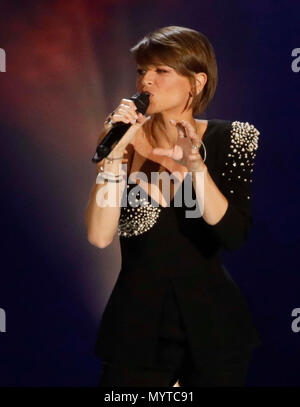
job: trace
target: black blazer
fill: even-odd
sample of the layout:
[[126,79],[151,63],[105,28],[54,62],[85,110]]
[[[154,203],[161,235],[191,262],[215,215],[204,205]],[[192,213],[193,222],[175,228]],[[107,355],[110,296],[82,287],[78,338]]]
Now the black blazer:
[[[202,140],[206,148],[206,166],[212,178],[229,203],[226,213],[218,223],[212,226],[205,222],[199,211],[198,217],[186,217],[186,210],[190,208],[176,206],[178,194],[182,196],[187,184],[183,183],[177,192],[169,207],[165,208],[152,201],[136,184],[127,183],[122,203],[144,202],[144,206],[121,208],[118,231],[120,239],[122,262],[121,270],[101,319],[95,348],[95,352],[103,361],[125,363],[138,366],[155,367],[155,356],[159,326],[162,316],[162,305],[168,289],[172,287],[176,296],[193,361],[198,369],[205,361],[233,352],[261,345],[261,340],[254,324],[248,307],[240,291],[222,264],[222,250],[233,251],[239,249],[245,242],[252,224],[251,199],[251,186],[254,161],[258,144],[259,131],[251,124],[243,122],[214,119],[208,121],[208,126]],[[202,145],[199,151],[204,158],[204,149]],[[194,199],[196,192],[192,189]]]

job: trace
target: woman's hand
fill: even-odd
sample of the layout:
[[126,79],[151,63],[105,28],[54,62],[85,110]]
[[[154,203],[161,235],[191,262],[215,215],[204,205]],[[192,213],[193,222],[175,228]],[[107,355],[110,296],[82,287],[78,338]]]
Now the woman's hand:
[[185,166],[188,171],[200,171],[206,167],[202,158],[199,152],[201,145],[201,139],[199,135],[197,135],[192,125],[187,121],[183,120],[176,122],[171,119],[170,122],[173,125],[177,127],[178,135],[177,141],[175,145],[172,149],[156,148],[152,149],[152,153],[157,155],[169,157],[181,165]]
[[132,140],[139,129],[141,127],[149,120],[151,119],[151,116],[146,117],[141,113],[136,111],[137,108],[134,102],[130,99],[125,99],[123,98],[120,103],[118,107],[107,117],[104,123],[104,127],[108,132],[114,123],[119,122],[130,123],[132,124],[121,139],[117,142],[112,151],[110,156],[121,154],[123,153],[128,145]]
[[140,122],[143,115],[140,113],[136,112],[137,108],[135,104],[131,99],[128,99],[122,98],[119,105],[112,113],[109,114],[104,123],[104,127],[108,129],[110,129],[111,125],[117,122],[121,122],[134,124]]

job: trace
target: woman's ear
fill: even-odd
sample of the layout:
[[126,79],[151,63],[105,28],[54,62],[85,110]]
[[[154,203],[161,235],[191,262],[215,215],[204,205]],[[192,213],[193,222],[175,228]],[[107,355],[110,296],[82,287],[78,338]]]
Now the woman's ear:
[[207,75],[203,72],[199,72],[201,73],[193,74],[195,75],[196,89],[196,94],[198,95],[203,89],[207,81]]

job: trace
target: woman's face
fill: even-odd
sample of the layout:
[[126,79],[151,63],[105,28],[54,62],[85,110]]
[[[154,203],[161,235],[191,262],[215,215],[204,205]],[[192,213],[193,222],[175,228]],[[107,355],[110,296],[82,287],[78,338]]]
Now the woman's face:
[[138,65],[137,68],[137,79],[136,84],[138,92],[147,91],[151,93],[149,106],[146,113],[149,114],[160,113],[158,112],[165,113],[164,112],[176,115],[180,114],[183,110],[189,96],[189,91],[191,90],[190,83],[187,77],[179,75],[174,69],[167,65],[150,65],[146,67],[142,67]]

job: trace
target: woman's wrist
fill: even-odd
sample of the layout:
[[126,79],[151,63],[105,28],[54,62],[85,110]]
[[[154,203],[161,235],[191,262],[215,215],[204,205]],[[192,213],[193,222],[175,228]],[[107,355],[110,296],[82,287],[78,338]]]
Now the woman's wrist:
[[124,157],[125,151],[124,149],[115,149],[117,148],[113,149],[105,159],[109,162],[114,161],[118,161],[119,159],[120,163]]
[[96,179],[96,183],[98,183],[103,184],[104,182],[113,183],[120,183],[124,181],[126,172],[122,167],[122,163],[115,164],[115,162],[112,163],[114,164],[108,165],[110,164],[100,166],[97,175]]
[[200,154],[196,155],[198,156],[193,157],[193,160],[189,162],[189,163],[187,166],[188,171],[192,173],[202,172],[206,170],[207,168],[207,167]]
[[96,183],[101,183],[102,185],[104,181],[112,183],[118,183],[123,182],[124,178],[122,175],[116,175],[112,173],[104,172],[102,172],[100,171],[97,176],[96,181]]
[[117,176],[121,176],[125,173],[122,169],[122,165],[123,155],[119,153],[114,154],[110,153],[107,157],[97,164],[97,172],[108,173]]

